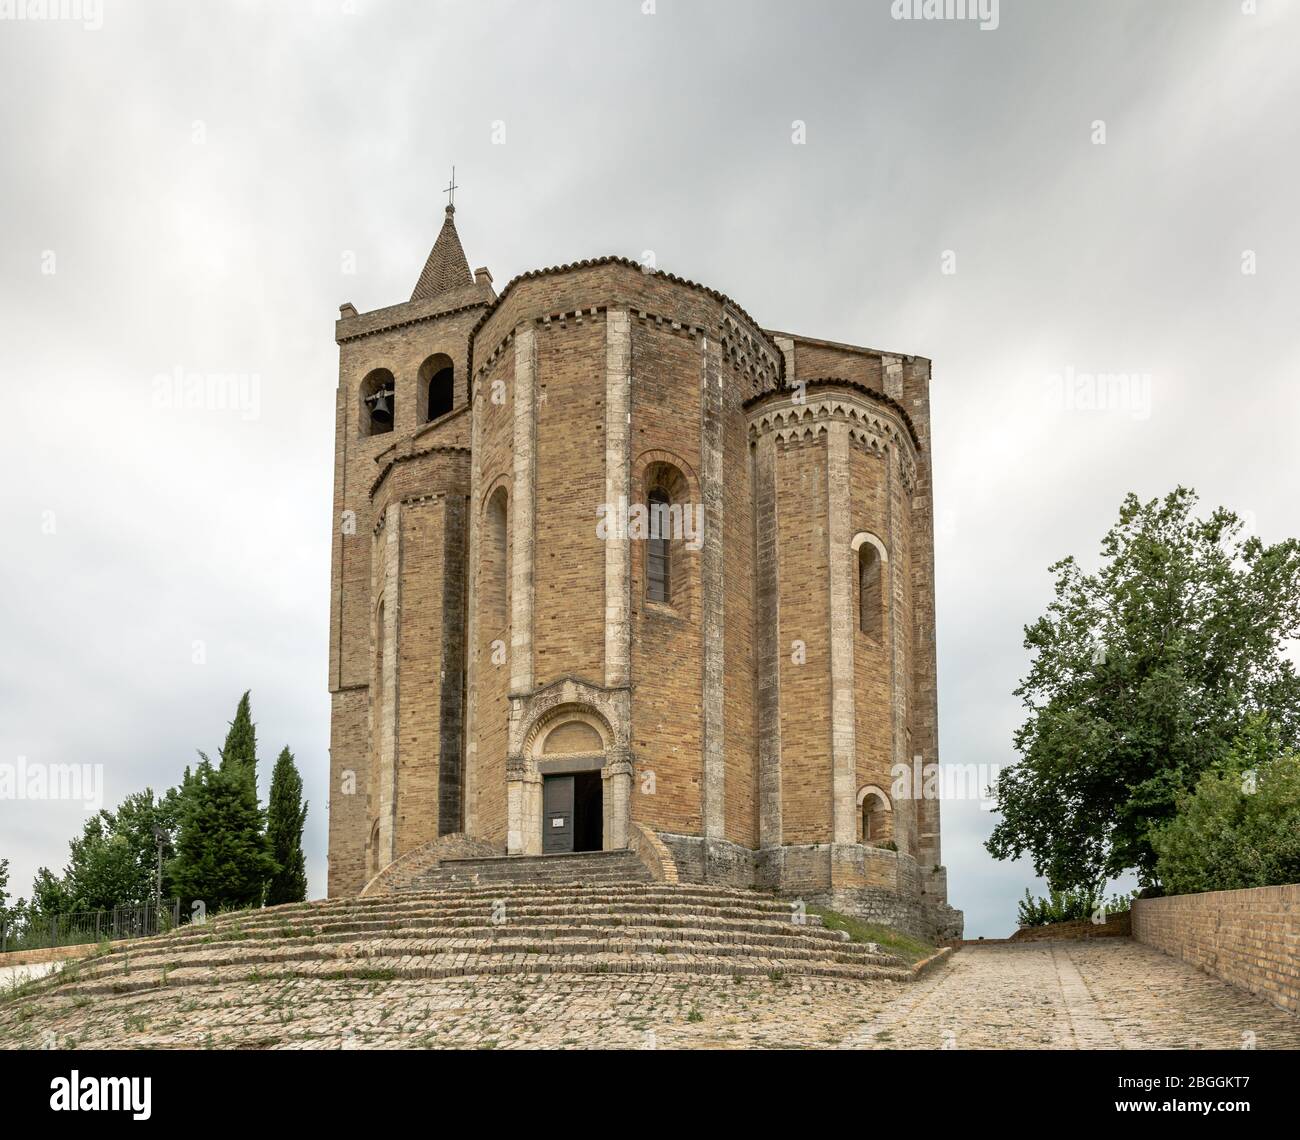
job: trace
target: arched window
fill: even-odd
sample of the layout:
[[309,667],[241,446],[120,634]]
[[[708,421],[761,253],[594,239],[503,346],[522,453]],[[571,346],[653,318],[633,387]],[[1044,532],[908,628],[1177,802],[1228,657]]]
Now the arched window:
[[377,819],[372,826],[370,838],[370,862],[371,876],[377,875],[380,869],[379,864],[379,822]]
[[884,613],[883,566],[879,551],[873,543],[864,541],[858,550],[859,610],[859,630],[878,642],[883,637]]
[[631,534],[644,548],[644,596],[646,601],[674,607],[680,614],[689,606],[690,552],[699,549],[702,542],[702,510],[690,504],[690,486],[680,470],[670,463],[657,461],[648,465],[642,476],[645,514],[644,527],[630,522]]
[[484,521],[482,571],[480,581],[483,599],[482,613],[485,626],[484,631],[490,640],[498,638],[508,623],[509,605],[508,496],[505,487],[498,487],[489,498]]
[[869,789],[863,794],[861,802],[861,842],[868,845],[883,846],[893,840],[892,813],[887,797],[877,789]]
[[646,569],[646,595],[648,600],[667,604],[671,603],[671,499],[664,489],[656,488],[647,496],[649,536],[647,542]]
[[395,418],[395,383],[393,375],[388,369],[378,368],[367,374],[360,387],[360,432],[364,437],[392,432]]
[[454,366],[450,357],[440,353],[429,357],[421,366],[419,373],[420,387],[423,395],[424,409],[423,421],[427,422],[438,418],[454,409]]

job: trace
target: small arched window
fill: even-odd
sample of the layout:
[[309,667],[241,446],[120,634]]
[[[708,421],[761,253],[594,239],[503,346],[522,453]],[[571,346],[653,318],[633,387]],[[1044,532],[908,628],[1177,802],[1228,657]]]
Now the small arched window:
[[379,822],[377,819],[372,826],[370,838],[370,862],[371,876],[377,875],[380,869],[379,864]]
[[883,563],[879,552],[873,543],[864,541],[858,549],[859,623],[860,631],[877,641],[882,640],[884,621]]
[[667,491],[657,487],[647,496],[648,516],[648,532],[646,564],[646,595],[648,600],[667,604],[671,603],[671,513],[672,503]]
[[424,422],[432,421],[452,411],[454,406],[454,366],[450,357],[440,353],[427,358],[419,370],[419,378],[424,400]]
[[360,390],[360,431],[364,437],[392,432],[395,418],[395,381],[392,373],[388,369],[380,368],[370,372],[362,382]]
[[868,845],[881,846],[893,841],[892,812],[885,796],[880,791],[872,790],[866,793],[862,800],[861,833],[861,842]]

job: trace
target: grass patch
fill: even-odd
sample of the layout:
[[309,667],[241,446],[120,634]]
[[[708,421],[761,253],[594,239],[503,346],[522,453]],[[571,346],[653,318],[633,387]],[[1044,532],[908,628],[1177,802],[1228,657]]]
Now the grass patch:
[[846,931],[851,941],[858,944],[875,943],[885,952],[897,955],[910,963],[914,963],[934,953],[937,948],[889,927],[872,924],[851,916],[825,908],[809,907],[807,912],[821,916],[823,925],[826,929]]

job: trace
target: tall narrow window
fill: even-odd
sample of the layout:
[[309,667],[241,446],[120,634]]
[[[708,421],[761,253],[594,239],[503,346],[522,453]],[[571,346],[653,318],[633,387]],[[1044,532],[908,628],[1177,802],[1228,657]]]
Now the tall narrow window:
[[649,532],[646,561],[646,594],[648,600],[668,604],[671,600],[671,549],[670,500],[668,494],[660,488],[649,493],[647,501],[649,517]]
[[882,562],[878,551],[872,543],[864,541],[858,551],[859,585],[859,627],[861,632],[878,641],[883,637],[883,585]]
[[499,637],[509,621],[509,607],[508,498],[504,487],[498,487],[490,497],[485,522],[481,585],[483,600],[484,631],[490,639]]

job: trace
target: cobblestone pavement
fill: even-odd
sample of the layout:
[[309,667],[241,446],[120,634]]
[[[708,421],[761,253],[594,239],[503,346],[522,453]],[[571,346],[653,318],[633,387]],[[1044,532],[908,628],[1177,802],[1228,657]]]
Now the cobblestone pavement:
[[1087,1048],[1300,1048],[1300,1019],[1149,948],[1122,938],[1102,941],[966,948],[920,982],[687,978],[677,975],[458,978],[439,982],[296,979],[155,990],[128,995],[69,998],[52,988],[0,1003],[0,1045],[81,1047],[576,1048]]

